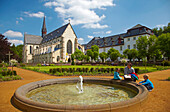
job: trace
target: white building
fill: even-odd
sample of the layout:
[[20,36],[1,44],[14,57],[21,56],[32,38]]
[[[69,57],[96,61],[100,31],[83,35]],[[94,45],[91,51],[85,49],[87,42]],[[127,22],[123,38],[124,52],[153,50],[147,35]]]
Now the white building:
[[128,29],[126,33],[124,33],[120,34],[107,37],[99,38],[101,37],[94,37],[91,41],[86,44],[83,45],[85,49],[85,53],[88,49],[91,49],[91,46],[96,45],[99,47],[99,53],[104,52],[106,52],[107,53],[110,48],[113,48],[117,50],[122,54],[125,49],[137,49],[136,40],[142,36],[148,36],[153,35],[153,31],[149,28],[145,26],[143,26],[139,24],[137,24],[137,25],[133,27],[130,29]]
[[23,57],[23,62],[26,63],[57,63],[61,61],[64,62],[70,62],[71,60],[71,54],[74,53],[75,49],[78,48],[82,50],[84,53],[84,48],[78,42],[77,36],[76,35],[70,23],[67,24],[47,34],[46,35],[47,31],[45,23],[45,16],[44,18],[42,30],[42,36],[38,36],[34,35],[24,34],[24,38]]

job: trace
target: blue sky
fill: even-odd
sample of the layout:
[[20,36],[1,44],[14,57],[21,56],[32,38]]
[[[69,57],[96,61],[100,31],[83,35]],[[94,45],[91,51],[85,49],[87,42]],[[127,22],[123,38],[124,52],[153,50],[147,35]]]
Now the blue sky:
[[23,38],[24,33],[36,35],[41,35],[41,31],[43,19],[44,14],[46,17],[46,21],[47,33],[48,33],[60,27],[65,24],[70,20],[74,30],[81,44],[89,42],[92,38],[97,36],[104,37],[117,34],[126,32],[127,29],[132,27],[138,24],[144,25],[150,28],[161,27],[168,24],[170,21],[170,0],[0,0],[0,33],[4,34],[8,38],[10,42],[14,43],[17,45],[23,43],[24,36]]

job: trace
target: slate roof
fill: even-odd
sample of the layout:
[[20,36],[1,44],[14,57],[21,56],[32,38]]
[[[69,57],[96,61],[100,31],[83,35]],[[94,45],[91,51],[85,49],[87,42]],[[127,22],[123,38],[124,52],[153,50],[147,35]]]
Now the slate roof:
[[[101,37],[94,37],[90,42],[83,46],[85,46],[85,49],[91,49],[91,46],[96,45],[99,47],[107,47],[116,45],[120,45],[124,44],[123,39],[123,38],[125,34],[126,33],[122,33],[122,34],[115,35],[107,37],[99,38]],[[117,38],[120,38],[122,40],[121,43],[118,43],[119,39]]]
[[147,34],[152,35],[153,33],[151,29],[145,26],[143,26],[139,24],[137,24],[137,25],[127,30],[127,32],[125,36],[124,35],[125,39],[127,37],[138,35],[140,35]]
[[[118,45],[123,45],[124,43],[124,38],[132,36],[139,35],[147,34],[152,35],[153,33],[151,29],[145,26],[143,26],[139,24],[137,24],[137,25],[127,30],[127,33],[124,33],[116,35],[105,37],[102,38],[98,37],[93,38],[91,41],[86,44],[84,44],[85,49],[88,50],[86,49],[91,49],[91,46],[96,45],[100,46],[99,47],[99,48],[104,47],[106,47]],[[119,40],[121,40],[121,43],[119,43]]]
[[27,44],[40,44],[42,40],[42,37],[40,36],[27,34],[24,34],[24,43]]
[[40,43],[44,43],[49,41],[55,38],[57,38],[61,36],[62,36],[62,35],[67,27],[70,23],[67,24],[51,32],[44,36],[42,42]]

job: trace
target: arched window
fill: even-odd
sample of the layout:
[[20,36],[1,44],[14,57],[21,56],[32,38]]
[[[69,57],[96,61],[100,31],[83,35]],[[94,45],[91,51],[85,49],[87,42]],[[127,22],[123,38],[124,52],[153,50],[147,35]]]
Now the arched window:
[[48,48],[48,53],[52,52],[51,51],[51,47]]
[[32,54],[32,46],[30,46],[30,54]]
[[67,52],[68,54],[72,54],[72,43],[70,39],[67,43]]
[[57,62],[61,59],[59,58],[61,57],[57,56]]

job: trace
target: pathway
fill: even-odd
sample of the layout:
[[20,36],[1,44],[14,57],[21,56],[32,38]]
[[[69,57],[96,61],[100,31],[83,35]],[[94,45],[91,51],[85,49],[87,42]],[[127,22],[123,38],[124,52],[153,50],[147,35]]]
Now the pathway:
[[[145,103],[141,112],[170,112],[170,105],[169,107],[170,101],[170,81],[166,81],[167,78],[170,77],[170,70],[166,70],[164,71],[155,72],[151,73],[148,73],[150,77],[150,80],[154,83],[155,89],[151,92],[149,92],[149,97],[147,102]],[[0,82],[0,112],[20,112],[19,110],[12,106],[10,101],[16,89],[25,84],[32,82],[49,79],[59,78],[63,78],[64,77],[59,77],[47,75],[48,74],[39,73],[31,71],[18,68],[14,68],[14,70],[16,70],[19,76],[20,75],[23,79],[24,80],[19,80],[3,82]],[[111,78],[113,77],[107,76],[97,76],[100,77]],[[140,78],[142,78],[142,75],[140,75]]]

